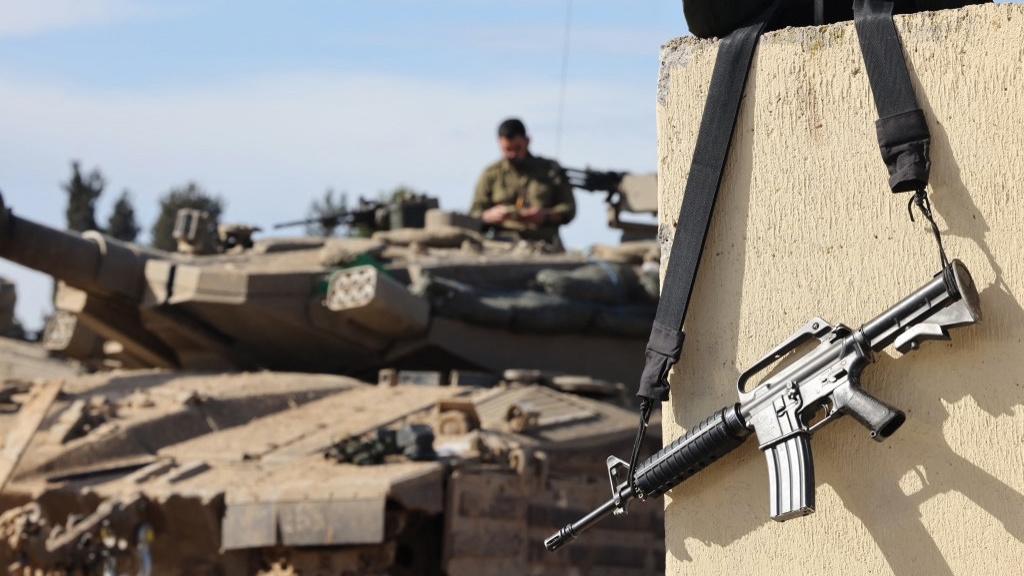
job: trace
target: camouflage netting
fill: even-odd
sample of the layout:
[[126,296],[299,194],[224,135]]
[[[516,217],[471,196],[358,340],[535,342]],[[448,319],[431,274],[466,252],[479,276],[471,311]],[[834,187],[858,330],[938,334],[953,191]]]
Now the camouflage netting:
[[595,263],[580,267],[570,271],[558,270],[543,270],[536,275],[536,282],[546,293],[599,304],[620,305],[632,302],[656,302],[658,297],[657,284],[657,272],[653,271],[654,291],[650,291],[650,272],[637,273],[633,267],[624,264],[596,261]]
[[483,291],[463,283],[426,274],[410,288],[414,293],[429,298],[433,314],[491,327],[533,333],[594,333],[624,337],[642,337],[648,333],[656,310],[657,273],[653,271],[653,297],[647,286],[651,282],[640,279],[652,273],[638,274],[629,266],[601,262],[570,270],[544,270],[538,273],[534,282],[537,290],[495,292]]

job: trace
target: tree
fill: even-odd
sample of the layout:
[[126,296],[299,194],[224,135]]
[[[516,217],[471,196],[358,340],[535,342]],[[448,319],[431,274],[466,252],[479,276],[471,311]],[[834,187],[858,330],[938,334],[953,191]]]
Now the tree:
[[99,170],[94,168],[89,174],[83,176],[80,170],[80,165],[78,161],[71,161],[72,174],[69,181],[61,185],[68,194],[68,204],[66,212],[67,227],[71,230],[80,232],[88,230],[96,230],[98,227],[95,220],[95,204],[104,189],[106,182]]
[[135,214],[128,190],[124,190],[114,205],[113,210],[109,218],[106,230],[106,234],[123,241],[132,242],[135,240],[140,230],[135,218]]
[[376,221],[383,209],[385,217],[388,206],[422,196],[422,194],[407,186],[401,185],[389,192],[379,192],[376,201],[361,198],[357,204],[349,206],[346,192],[341,192],[336,198],[332,189],[328,188],[322,197],[312,202],[306,213],[307,222],[305,231],[308,235],[325,237],[334,235],[335,229],[339,226],[345,225],[343,233],[345,236],[368,237],[383,226],[387,229],[387,219],[382,223]]
[[203,190],[194,182],[190,182],[183,187],[172,189],[159,199],[160,207],[160,214],[151,229],[151,245],[156,248],[169,251],[175,250],[177,245],[172,235],[178,210],[182,208],[192,208],[206,211],[214,223],[218,221],[223,210],[224,202],[220,197],[211,196]]
[[306,235],[326,237],[333,235],[335,230],[341,223],[340,215],[347,209],[347,194],[342,192],[335,198],[333,189],[328,188],[321,199],[312,202],[306,213],[307,220],[317,220],[306,225]]
[[382,192],[380,196],[383,202],[388,203],[397,203],[423,194],[406,185],[399,185],[389,193]]

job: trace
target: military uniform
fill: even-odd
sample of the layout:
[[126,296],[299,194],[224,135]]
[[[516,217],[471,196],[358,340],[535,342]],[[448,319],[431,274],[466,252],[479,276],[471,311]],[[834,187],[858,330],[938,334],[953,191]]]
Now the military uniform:
[[543,240],[558,244],[558,227],[571,221],[575,215],[575,203],[572,190],[560,165],[555,161],[539,157],[527,155],[519,168],[514,168],[508,159],[503,159],[487,167],[479,178],[470,212],[471,216],[480,217],[485,210],[496,205],[506,205],[514,207],[534,207],[551,209],[559,213],[561,217],[559,224],[549,223],[537,225],[527,224],[512,218],[502,223],[502,228],[519,233],[523,238]]

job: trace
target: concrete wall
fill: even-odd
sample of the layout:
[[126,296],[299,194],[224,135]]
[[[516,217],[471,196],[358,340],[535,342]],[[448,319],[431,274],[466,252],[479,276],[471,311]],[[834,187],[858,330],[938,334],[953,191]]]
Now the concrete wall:
[[[666,496],[667,574],[1020,574],[1024,555],[1024,199],[1024,5],[1001,4],[897,18],[915,87],[933,134],[931,198],[950,256],[963,260],[977,281],[985,316],[981,325],[955,330],[952,343],[930,342],[910,355],[886,352],[864,372],[864,389],[906,410],[907,424],[880,445],[848,417],[819,431],[812,440],[817,482],[817,513],[784,523],[770,521],[765,461],[753,440]],[[686,325],[688,337],[672,378],[672,400],[663,406],[665,437],[670,440],[717,408],[736,401],[735,381],[739,373],[814,315],[857,327],[926,282],[939,267],[936,248],[923,218],[912,224],[907,215],[907,196],[890,194],[874,134],[875,110],[852,23],[817,28],[784,30],[764,36],[752,71]],[[660,213],[667,255],[717,49],[716,42],[683,38],[664,46],[658,98]]]

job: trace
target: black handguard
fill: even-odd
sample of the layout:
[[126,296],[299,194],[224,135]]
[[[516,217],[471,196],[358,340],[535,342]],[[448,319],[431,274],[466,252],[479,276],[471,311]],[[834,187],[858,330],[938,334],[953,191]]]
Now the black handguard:
[[747,428],[737,404],[720,410],[638,465],[634,478],[635,495],[642,499],[660,496],[672,488],[695,474],[742,444],[752,431]]
[[567,525],[545,540],[545,547],[550,551],[554,551],[575,539],[594,524],[610,514],[623,510],[632,498],[658,497],[742,444],[751,433],[739,412],[738,405],[721,409],[679,438],[639,464],[631,487],[624,482],[616,488],[618,498],[613,498],[578,521]]

